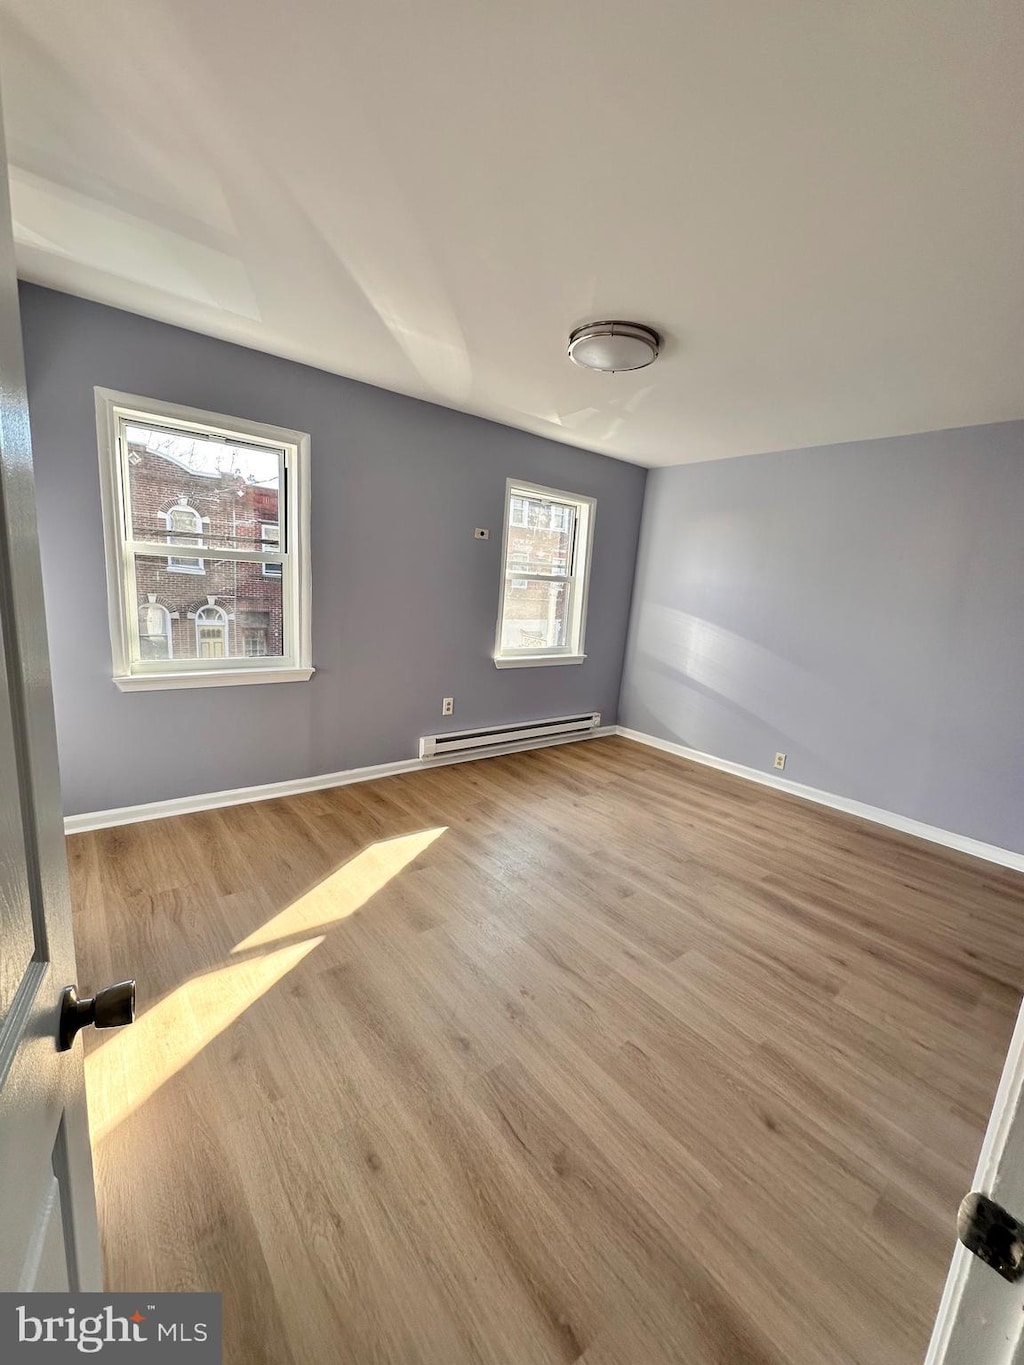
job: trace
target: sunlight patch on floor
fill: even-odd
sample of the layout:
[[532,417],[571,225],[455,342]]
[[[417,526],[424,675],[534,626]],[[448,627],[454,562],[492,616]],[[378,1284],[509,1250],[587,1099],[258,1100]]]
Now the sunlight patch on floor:
[[248,951],[282,939],[324,927],[346,918],[357,911],[442,835],[448,827],[436,827],[376,842],[363,850],[304,895],[262,925],[233,949],[235,953]]
[[[120,1032],[89,1053],[85,1065],[92,1141],[98,1142],[137,1109],[314,949],[324,939],[323,935],[264,952],[191,978],[139,1016],[130,1029]],[[249,952],[345,919],[363,906],[447,831],[443,825],[371,844],[235,946],[233,953]]]
[[86,1084],[92,1142],[99,1141],[148,1099],[323,941],[322,935],[191,978],[142,1014],[131,1027],[117,1033],[85,1058]]

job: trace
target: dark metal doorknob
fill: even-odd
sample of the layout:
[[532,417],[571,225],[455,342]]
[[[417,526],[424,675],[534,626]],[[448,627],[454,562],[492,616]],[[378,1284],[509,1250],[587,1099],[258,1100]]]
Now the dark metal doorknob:
[[106,987],[91,998],[80,999],[75,986],[67,986],[62,993],[57,1048],[60,1052],[69,1050],[79,1029],[91,1025],[100,1028],[112,1028],[132,1024],[135,1016],[136,984],[134,980],[128,980]]

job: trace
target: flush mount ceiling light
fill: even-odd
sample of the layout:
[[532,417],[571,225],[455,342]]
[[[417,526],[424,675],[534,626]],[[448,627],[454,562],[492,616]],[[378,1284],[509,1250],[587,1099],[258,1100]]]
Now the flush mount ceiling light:
[[568,344],[568,355],[573,362],[583,367],[605,372],[612,372],[639,369],[651,364],[659,354],[660,338],[654,330],[642,324],[619,321],[605,321],[588,324],[576,329],[571,333]]

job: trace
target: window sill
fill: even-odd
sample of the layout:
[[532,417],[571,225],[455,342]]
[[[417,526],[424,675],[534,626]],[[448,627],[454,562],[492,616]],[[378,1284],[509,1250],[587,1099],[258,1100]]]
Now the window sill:
[[280,667],[261,669],[236,669],[213,672],[202,671],[173,673],[114,676],[113,680],[116,687],[122,692],[203,687],[226,686],[307,681],[315,670],[311,668]]
[[560,655],[526,655],[516,656],[510,655],[494,656],[495,667],[500,669],[579,664],[588,657],[584,654],[562,654]]

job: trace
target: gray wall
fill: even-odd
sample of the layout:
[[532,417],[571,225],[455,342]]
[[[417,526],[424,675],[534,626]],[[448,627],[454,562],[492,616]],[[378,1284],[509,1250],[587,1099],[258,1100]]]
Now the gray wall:
[[651,471],[648,482],[619,723],[753,768],[770,770],[776,750],[789,754],[785,777],[1010,849],[1024,852],[1024,421]]
[[[593,709],[615,722],[645,470],[153,321],[32,286],[21,289],[45,583],[65,809],[75,813],[304,776],[412,757],[421,734]],[[308,683],[121,694],[111,682],[93,396],[96,385],[304,430],[312,434],[314,678]],[[493,664],[505,481],[509,475],[564,488],[598,499],[585,661],[582,665],[498,671]],[[456,698],[453,721],[440,718],[442,695]],[[491,527],[490,541],[474,541],[473,526]]]

